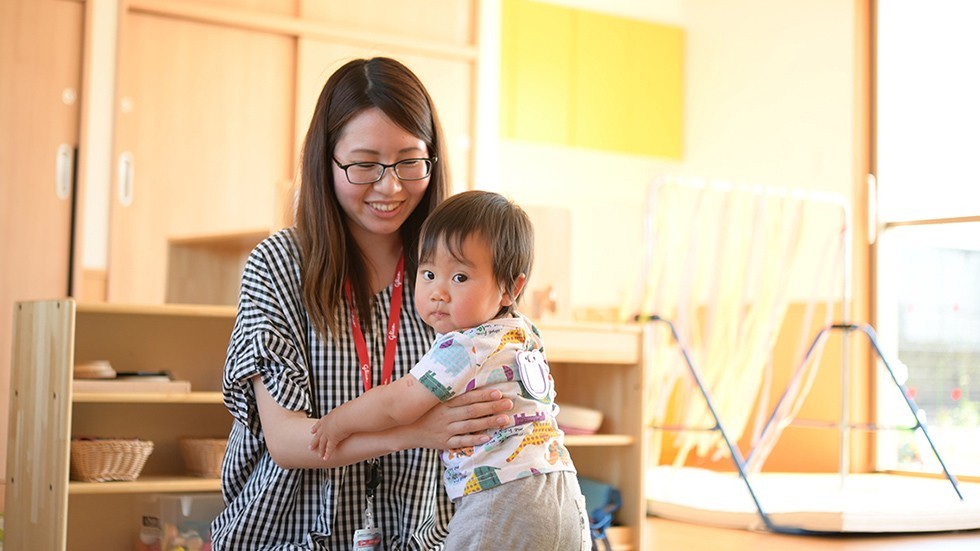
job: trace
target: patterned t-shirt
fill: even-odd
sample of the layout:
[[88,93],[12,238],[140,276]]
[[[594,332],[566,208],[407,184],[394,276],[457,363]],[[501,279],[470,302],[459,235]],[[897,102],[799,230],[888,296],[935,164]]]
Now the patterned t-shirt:
[[559,471],[576,471],[563,441],[564,435],[557,425],[554,383],[544,357],[544,349],[539,332],[528,319],[518,314],[514,317],[496,319],[472,329],[439,335],[433,346],[410,372],[442,402],[477,387],[494,387],[514,402],[511,425],[489,432],[490,440],[480,446],[443,451],[442,458],[445,465],[444,483],[452,500],[528,476]]

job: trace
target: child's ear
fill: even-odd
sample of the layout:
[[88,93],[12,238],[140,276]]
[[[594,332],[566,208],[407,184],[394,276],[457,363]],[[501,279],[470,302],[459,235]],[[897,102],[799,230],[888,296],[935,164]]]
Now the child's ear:
[[504,306],[509,306],[512,304],[516,303],[517,299],[521,294],[526,282],[526,274],[522,273],[516,279],[514,285],[513,292],[506,292],[504,298],[505,302]]

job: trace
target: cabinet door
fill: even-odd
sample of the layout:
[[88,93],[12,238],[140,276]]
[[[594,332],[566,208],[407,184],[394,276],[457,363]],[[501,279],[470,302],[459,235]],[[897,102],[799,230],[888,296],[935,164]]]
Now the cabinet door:
[[66,296],[69,289],[74,153],[78,143],[79,103],[84,16],[84,3],[60,0],[3,0],[0,4],[0,163],[0,324],[0,473],[5,471],[13,303],[18,300]]
[[122,16],[116,123],[116,179],[110,218],[110,243],[108,267],[108,301],[120,303],[161,303],[165,301],[168,239],[266,229],[273,225],[276,187],[293,176],[294,162],[292,155],[295,39],[282,35],[180,19],[175,17],[131,11]]
[[475,43],[477,0],[414,0],[410,2],[393,2],[389,0],[360,0],[353,2],[346,0],[299,0],[301,14],[304,19],[326,23],[348,29],[358,29],[406,39],[442,43],[448,46],[469,46]]

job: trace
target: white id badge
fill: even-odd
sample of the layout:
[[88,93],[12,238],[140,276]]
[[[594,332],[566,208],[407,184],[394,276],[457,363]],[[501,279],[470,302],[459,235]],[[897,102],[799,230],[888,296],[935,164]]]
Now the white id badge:
[[376,528],[363,528],[355,531],[353,541],[353,551],[382,551],[382,533],[380,529]]

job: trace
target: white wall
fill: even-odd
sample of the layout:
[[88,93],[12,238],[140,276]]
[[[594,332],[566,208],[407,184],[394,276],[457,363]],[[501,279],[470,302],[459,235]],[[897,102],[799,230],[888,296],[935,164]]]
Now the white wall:
[[685,127],[687,131],[685,166],[705,176],[722,176],[734,180],[844,193],[850,197],[853,156],[854,92],[854,5],[852,0],[686,0],[688,44]]
[[[492,77],[500,42],[485,41],[483,47],[476,187],[500,191],[527,205],[544,204],[568,208],[571,213],[571,308],[615,307],[636,288],[644,249],[642,235],[645,196],[648,184],[660,176],[676,174],[841,194],[850,201],[854,158],[854,0],[688,0],[615,2],[617,16],[626,8],[644,9],[636,17],[680,26],[686,30],[684,152],[681,162],[497,139],[496,108],[482,109],[496,95],[499,83]],[[605,2],[583,0],[551,1],[600,12]],[[485,1],[483,10],[500,10],[498,1]],[[490,13],[483,24],[500,26]],[[483,28],[483,37],[493,36],[492,29]]]

